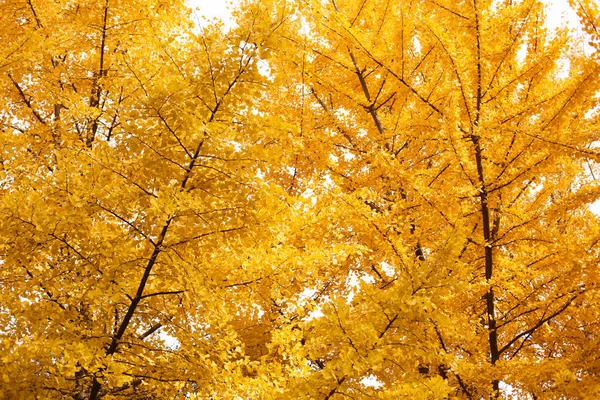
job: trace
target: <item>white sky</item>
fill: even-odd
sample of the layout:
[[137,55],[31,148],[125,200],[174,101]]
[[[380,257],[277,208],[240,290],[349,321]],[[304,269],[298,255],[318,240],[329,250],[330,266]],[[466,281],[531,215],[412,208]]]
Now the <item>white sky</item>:
[[548,22],[551,29],[558,26],[563,22],[574,23],[576,20],[576,14],[570,8],[567,0],[544,0],[547,5],[547,12]]
[[[235,0],[187,0],[187,4],[193,9],[197,9],[195,19],[204,19],[209,21],[215,18],[221,19],[225,24],[227,26],[231,26],[233,22],[231,19],[228,9],[228,5],[231,3],[235,3]],[[196,20],[196,24],[201,25],[206,22]]]
[[199,8],[202,14],[206,16],[211,18],[216,17],[222,17],[228,15],[227,8],[227,4],[230,2],[226,0],[188,0],[187,2],[190,7],[195,8],[195,7]]

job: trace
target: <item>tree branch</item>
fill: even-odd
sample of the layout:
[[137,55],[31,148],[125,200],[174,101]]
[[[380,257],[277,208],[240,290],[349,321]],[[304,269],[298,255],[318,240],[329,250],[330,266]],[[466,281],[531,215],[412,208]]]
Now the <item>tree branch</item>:
[[42,117],[37,110],[34,109],[30,99],[28,97],[24,92],[20,85],[19,85],[10,73],[9,72],[8,76],[18,91],[23,101],[26,105],[32,112],[36,119],[41,123],[45,125],[47,125],[45,121]]

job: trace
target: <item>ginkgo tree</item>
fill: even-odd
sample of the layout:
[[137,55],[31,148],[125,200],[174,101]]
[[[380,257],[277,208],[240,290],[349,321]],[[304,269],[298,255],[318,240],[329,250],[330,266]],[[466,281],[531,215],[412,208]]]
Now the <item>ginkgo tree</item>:
[[588,206],[597,199],[598,65],[567,30],[547,31],[542,1],[462,1],[356,1],[304,2],[284,38],[289,43],[271,65],[275,76],[282,76],[283,88],[273,87],[278,95],[286,94],[286,110],[295,110],[297,139],[290,151],[289,193],[308,192],[327,203],[313,212],[332,213],[327,222],[338,242],[356,249],[325,270],[312,303],[325,315],[303,319],[297,350],[312,370],[289,381],[286,394],[306,398],[485,398],[489,397],[542,398],[596,398],[599,392],[592,343],[597,343],[597,291],[598,219]]
[[[548,31],[541,1],[367,1],[244,1],[234,15],[237,25],[228,30],[216,22],[195,27],[182,1],[120,0],[39,3],[32,0],[2,3],[0,78],[1,161],[0,244],[2,398],[282,398],[326,399],[549,398],[597,398],[600,394],[595,348],[598,342],[598,219],[588,206],[600,197],[597,182],[600,65],[595,54],[585,54],[569,30]],[[593,45],[597,42],[597,9],[591,1],[572,2]]]
[[229,398],[238,390],[231,382],[247,373],[238,332],[246,329],[256,311],[251,300],[237,297],[236,286],[259,274],[246,264],[250,245],[259,253],[259,234],[270,217],[272,197],[278,194],[257,178],[266,161],[269,139],[254,111],[254,103],[266,79],[257,72],[258,59],[268,57],[268,43],[281,21],[248,14],[247,20],[226,34],[217,23],[195,33],[188,9],[180,2],[110,0],[101,2],[6,2],[1,5],[3,45],[1,82],[3,93],[2,108],[2,229],[1,250],[3,298],[1,309],[2,398],[168,398],[202,392]]

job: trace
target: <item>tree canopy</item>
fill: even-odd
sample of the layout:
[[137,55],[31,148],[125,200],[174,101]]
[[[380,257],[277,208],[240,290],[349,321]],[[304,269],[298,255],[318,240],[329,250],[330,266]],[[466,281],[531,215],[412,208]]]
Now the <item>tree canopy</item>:
[[599,399],[600,291],[600,218],[589,206],[600,198],[600,7],[592,0],[570,1],[584,33],[548,29],[542,0],[330,0],[243,0],[234,13],[235,26],[226,28],[216,20],[196,27],[183,1],[132,0],[66,1],[7,0],[0,5],[0,87],[5,95],[0,100],[0,285],[0,398],[30,399],[344,399]]

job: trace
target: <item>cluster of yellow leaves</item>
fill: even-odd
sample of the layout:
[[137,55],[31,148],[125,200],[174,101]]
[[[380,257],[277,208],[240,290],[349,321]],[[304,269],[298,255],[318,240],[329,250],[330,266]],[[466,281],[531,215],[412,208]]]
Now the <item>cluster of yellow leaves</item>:
[[[0,251],[2,298],[0,309],[1,398],[98,398],[330,399],[339,398],[416,399],[509,397],[520,398],[597,398],[600,389],[595,351],[600,340],[597,265],[600,224],[588,206],[597,200],[600,67],[597,54],[582,54],[568,31],[547,32],[542,2],[527,1],[244,1],[234,14],[238,25],[228,31],[217,23],[195,28],[183,2],[146,0],[56,1],[44,4],[31,0],[3,2],[1,10],[0,112]],[[594,48],[598,42],[598,10],[591,0],[573,3]]]

